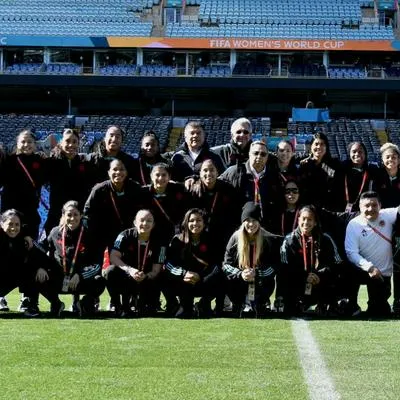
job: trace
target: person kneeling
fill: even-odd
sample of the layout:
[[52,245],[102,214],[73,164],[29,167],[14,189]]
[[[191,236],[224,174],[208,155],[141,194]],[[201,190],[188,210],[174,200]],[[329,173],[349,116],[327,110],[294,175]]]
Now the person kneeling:
[[81,300],[76,301],[73,305],[73,311],[78,312],[80,316],[91,315],[95,312],[95,299],[99,297],[103,292],[105,288],[105,284],[104,280],[101,276],[101,255],[96,249],[94,241],[84,224],[76,201],[69,201],[62,207],[62,215],[59,226],[53,228],[43,245],[48,251],[49,256],[55,261],[53,266],[49,272],[50,277],[55,280],[58,293],[71,294],[79,298],[79,294],[84,294]]
[[282,277],[284,289],[284,310],[288,315],[300,313],[307,310],[312,304],[317,304],[316,312],[321,315],[326,315],[328,311],[332,313],[336,311],[338,267],[342,261],[332,238],[327,233],[322,233],[315,207],[311,205],[302,207],[299,212],[298,219],[298,226],[293,232],[286,236],[281,247]]
[[[0,272],[1,276],[0,283],[0,297],[6,296],[9,292],[18,287],[26,293],[29,299],[28,306],[24,313],[27,317],[35,317],[40,315],[37,303],[37,299],[40,292],[51,303],[51,311],[55,316],[59,316],[65,305],[59,300],[52,284],[49,284],[47,270],[49,263],[48,257],[33,242],[29,237],[24,237],[22,230],[21,215],[16,209],[9,209],[0,215],[0,245],[1,263]],[[39,269],[36,265],[40,265]]]
[[279,237],[268,232],[261,227],[261,210],[259,205],[249,201],[244,205],[241,219],[242,223],[240,227],[231,237],[228,243],[223,264],[223,271],[228,279],[227,289],[228,295],[232,302],[234,315],[242,317],[253,315],[264,316],[270,311],[270,297],[274,290],[275,284],[275,276],[277,269],[279,249]]
[[182,224],[182,229],[180,234],[174,236],[167,251],[165,267],[166,271],[163,291],[168,301],[174,296],[178,295],[180,299],[180,306],[178,310],[174,315],[178,318],[191,318],[195,316],[194,311],[194,297],[202,297],[196,307],[196,311],[199,317],[210,317],[212,313],[211,308],[211,302],[222,289],[222,281],[219,268],[216,264],[215,258],[216,252],[212,250],[211,245],[205,223],[205,212],[197,208],[192,208],[186,212]]
[[115,315],[127,317],[135,315],[132,309],[132,298],[134,302],[135,311],[144,316],[151,316],[156,314],[159,303],[160,287],[158,278],[164,261],[165,248],[160,245],[157,237],[153,235],[154,217],[150,211],[142,209],[136,215],[134,221],[134,227],[123,231],[118,236],[110,255],[110,265],[103,272],[112,301],[115,306]]

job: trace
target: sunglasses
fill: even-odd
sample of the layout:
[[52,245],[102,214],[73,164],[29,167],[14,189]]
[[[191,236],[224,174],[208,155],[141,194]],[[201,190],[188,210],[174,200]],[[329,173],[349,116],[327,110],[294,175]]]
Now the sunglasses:
[[243,134],[248,135],[250,132],[247,130],[241,129],[243,130],[238,130],[237,129],[236,134]]
[[257,156],[265,157],[267,156],[267,152],[258,151],[254,151],[253,153],[252,151],[252,155]]
[[299,189],[295,188],[288,188],[286,189],[285,190],[285,194],[297,194],[299,193]]

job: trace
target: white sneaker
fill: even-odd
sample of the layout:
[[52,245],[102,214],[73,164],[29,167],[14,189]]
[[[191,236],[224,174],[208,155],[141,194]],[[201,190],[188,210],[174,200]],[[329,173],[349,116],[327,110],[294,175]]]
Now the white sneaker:
[[223,312],[231,312],[232,310],[233,305],[228,296],[225,295],[224,301]]
[[4,311],[5,312],[9,311],[9,309],[7,301],[5,297],[0,297],[0,311]]

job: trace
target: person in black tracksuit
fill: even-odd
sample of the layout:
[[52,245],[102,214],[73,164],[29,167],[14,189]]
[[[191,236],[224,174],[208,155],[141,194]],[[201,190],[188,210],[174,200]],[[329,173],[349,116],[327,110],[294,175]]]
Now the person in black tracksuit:
[[280,181],[277,173],[266,168],[268,157],[268,151],[264,142],[258,141],[253,141],[250,147],[249,159],[246,163],[233,166],[227,169],[219,178],[231,184],[237,190],[239,204],[241,208],[246,202],[251,201],[255,202],[261,206],[262,220],[262,226],[270,231],[271,223],[271,216],[276,212],[280,198]]
[[205,141],[205,134],[200,124],[192,121],[187,124],[184,131],[185,139],[185,143],[179,147],[172,157],[171,161],[173,170],[172,171],[172,178],[176,181],[183,182],[188,178],[198,176],[202,162],[207,159],[213,159],[219,173],[222,173],[224,169],[220,157],[211,151],[208,144]]
[[233,312],[238,316],[244,316],[249,312],[254,312],[259,316],[264,316],[270,309],[270,297],[274,291],[275,283],[274,278],[278,268],[279,259],[278,255],[279,249],[279,241],[278,237],[264,230],[260,225],[261,217],[261,210],[259,205],[252,202],[247,202],[243,208],[241,218],[242,224],[238,230],[231,236],[227,246],[222,268],[228,280],[228,294],[233,304]]
[[211,148],[211,151],[218,155],[221,159],[225,170],[230,167],[235,165],[245,163],[248,159],[251,142],[252,128],[251,122],[246,118],[239,118],[232,123],[231,128],[231,139],[230,143],[217,146]]
[[[378,169],[373,185],[373,190],[377,192],[380,198],[382,208],[398,207],[400,203],[400,151],[397,145],[390,143],[385,143],[380,149],[381,156],[383,165]],[[400,255],[398,239],[393,242],[395,246],[394,251],[393,286],[393,303],[392,308],[394,313],[400,316],[400,261],[399,259]],[[399,228],[396,228],[395,236],[399,236]]]
[[202,297],[197,305],[197,310],[200,317],[207,317],[211,316],[211,301],[221,292],[221,283],[222,277],[220,269],[216,262],[212,244],[205,229],[206,216],[203,210],[194,208],[187,211],[182,224],[182,232],[178,235],[174,236],[167,250],[165,265],[165,271],[163,283],[163,291],[170,294],[168,297],[175,296],[179,296],[180,300],[180,307],[175,316],[179,318],[190,318],[194,317],[193,310],[194,297]]
[[43,294],[49,301],[51,305],[51,312],[58,317],[64,308],[63,303],[59,301],[55,286],[54,281],[49,279],[48,272],[51,266],[48,258],[43,251],[35,245],[29,248],[22,230],[21,215],[17,210],[11,209],[1,214],[0,219],[0,252],[2,260],[0,266],[1,275],[0,286],[0,297],[6,296],[9,292],[18,287],[29,297],[30,303],[25,311],[25,315],[32,317],[39,315],[39,311],[36,301],[39,293]]
[[285,313],[291,315],[305,310],[313,304],[317,304],[317,310],[321,315],[325,315],[327,311],[336,311],[338,266],[342,262],[335,244],[329,235],[321,232],[317,214],[314,206],[303,206],[299,213],[299,221],[298,226],[293,232],[286,236],[281,247],[282,274],[284,290],[284,303]]
[[[200,170],[200,179],[193,184],[190,190],[192,207],[199,208],[205,210],[207,214],[207,231],[211,241],[214,245],[215,253],[215,258],[220,265],[223,260],[227,243],[230,237],[240,222],[240,208],[235,189],[228,182],[217,179],[218,174],[217,169],[212,160],[207,160],[202,163]],[[222,313],[224,305],[225,289],[221,288],[221,297],[217,297],[216,302],[216,313]]]
[[58,283],[58,289],[59,293],[68,293],[76,295],[84,294],[82,300],[75,304],[76,309],[81,315],[92,314],[94,310],[95,299],[101,295],[105,288],[105,282],[101,275],[101,269],[102,257],[95,249],[95,243],[87,228],[82,223],[78,202],[74,201],[69,201],[62,207],[62,216],[59,226],[53,228],[43,244],[43,247],[47,249],[50,257],[56,262],[52,271],[53,277]]
[[348,159],[342,162],[338,175],[338,186],[339,194],[336,198],[340,205],[337,207],[339,211],[354,212],[359,211],[359,200],[362,193],[372,190],[378,171],[378,166],[368,163],[366,146],[360,142],[351,142],[347,148]]
[[215,245],[216,255],[216,259],[222,262],[224,256],[227,243],[231,235],[240,223],[240,211],[241,211],[235,190],[230,183],[217,179],[218,174],[217,169],[212,160],[207,160],[202,163],[200,170],[200,179],[194,183],[190,191],[192,207],[199,208],[205,210],[207,214],[207,223],[206,229],[212,241]]
[[102,253],[107,249],[112,250],[116,238],[121,231],[130,227],[135,216],[141,205],[141,192],[140,185],[136,182],[129,179],[124,164],[119,160],[114,160],[110,162],[109,171],[109,180],[105,181],[94,186],[84,206],[84,214],[89,231],[96,239],[98,251]]
[[4,187],[1,197],[1,210],[4,211],[12,208],[16,209],[23,214],[25,223],[27,226],[27,234],[34,239],[37,239],[39,234],[40,216],[38,210],[41,198],[41,189],[45,181],[46,176],[45,171],[45,159],[43,154],[36,153],[35,138],[33,133],[28,130],[23,130],[17,137],[16,152],[6,155],[0,167],[0,186]]
[[294,149],[292,143],[286,140],[281,140],[278,144],[276,150],[276,154],[269,154],[267,164],[267,169],[271,172],[275,172],[278,176],[282,188],[290,180],[298,180],[299,173],[294,153]]
[[338,188],[338,175],[340,168],[339,160],[331,157],[329,149],[329,145],[327,137],[322,133],[315,133],[311,143],[311,154],[300,162],[299,174],[303,191],[303,197],[304,203],[312,204],[319,208],[323,207],[333,211],[341,211],[340,206],[341,202],[340,191]]
[[154,231],[162,243],[167,246],[170,242],[173,236],[180,231],[180,225],[183,219],[185,213],[189,207],[189,198],[182,184],[170,181],[170,170],[168,165],[163,163],[155,164],[151,172],[151,184],[142,187],[141,192],[142,206],[151,210],[154,217],[155,223]]
[[110,256],[111,265],[104,270],[103,274],[107,282],[107,287],[114,305],[116,316],[132,316],[132,296],[138,312],[141,316],[155,315],[160,299],[160,282],[159,277],[165,257],[165,246],[161,245],[153,231],[154,221],[152,213],[148,210],[139,210],[135,218],[134,227],[123,231],[118,235]]
[[135,179],[137,167],[135,160],[133,157],[121,150],[124,132],[122,128],[118,126],[113,125],[108,127],[104,139],[100,142],[96,151],[87,155],[87,158],[94,170],[94,182],[93,184],[102,182],[108,179],[108,173],[110,162],[116,159],[122,161],[126,168],[131,179]]
[[48,235],[52,228],[58,225],[61,217],[61,211],[64,204],[70,200],[74,200],[78,202],[80,208],[82,209],[93,185],[93,171],[92,167],[83,154],[78,154],[79,140],[79,136],[72,129],[66,129],[63,133],[61,142],[53,150],[49,158],[46,159],[45,167],[47,180],[49,184],[49,210],[47,219],[45,225],[45,230]]
[[139,156],[140,157],[134,160],[135,164],[133,170],[133,174],[130,178],[140,183],[142,186],[151,184],[151,172],[154,165],[161,163],[169,165],[169,160],[165,157],[160,154],[160,147],[158,138],[153,131],[148,131],[144,133],[141,142],[141,146]]

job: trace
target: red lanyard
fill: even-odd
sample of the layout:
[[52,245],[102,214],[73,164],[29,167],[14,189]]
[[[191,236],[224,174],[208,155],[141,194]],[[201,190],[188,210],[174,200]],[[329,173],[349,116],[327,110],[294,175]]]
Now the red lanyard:
[[114,210],[120,222],[121,226],[123,225],[123,222],[117,206],[113,195],[112,190],[110,190],[110,194],[111,200],[113,204]]
[[[304,269],[305,271],[309,270],[307,268],[307,243],[304,235],[303,234],[301,235],[302,241],[303,259]],[[310,245],[311,243],[310,252],[310,269],[311,271],[314,267],[314,242],[312,236],[311,238]]]
[[[363,175],[363,177],[359,192],[357,196],[354,201],[355,203],[361,194],[364,188],[368,175],[367,171],[365,171]],[[350,201],[348,188],[348,184],[347,175],[345,175],[345,189],[346,203],[349,203]]]
[[281,172],[279,173],[284,183],[286,183],[288,179],[283,175],[285,174],[282,174]]
[[256,261],[257,263],[256,256],[256,245],[255,243],[251,246],[253,247],[251,264],[250,268],[253,269],[257,268],[256,267]]
[[381,232],[370,224],[368,223],[367,225],[379,236],[385,240],[392,245],[392,240],[386,236]]
[[140,258],[141,250],[141,244],[139,238],[138,240],[138,266],[139,271],[143,271],[147,260],[148,254],[150,240],[149,242],[148,240],[145,248],[145,250],[142,265],[141,262],[141,256]]
[[[292,230],[293,232],[297,226],[298,219],[299,209],[296,209],[296,210],[293,223]],[[285,211],[282,215],[281,223],[281,227],[282,235],[285,235]]]
[[36,185],[32,177],[24,164],[18,156],[17,159],[17,160],[21,167],[25,173],[27,177],[31,183],[34,189],[36,189]]
[[[82,225],[76,245],[74,254],[73,258],[71,262],[70,271],[70,275],[72,275],[76,261],[83,234],[84,228]],[[65,244],[66,236],[66,228],[64,227],[62,235],[62,253],[64,274],[68,273],[67,272],[66,248]]]
[[166,212],[164,208],[163,208],[161,204],[158,200],[157,198],[153,197],[153,200],[163,214],[169,222],[173,225],[174,225],[174,223]]
[[259,179],[258,177],[254,177],[254,201],[256,204],[260,204],[261,202],[260,196]]
[[141,175],[142,185],[146,185],[147,184],[144,174],[142,163],[142,159],[140,157],[139,159],[140,175]]

